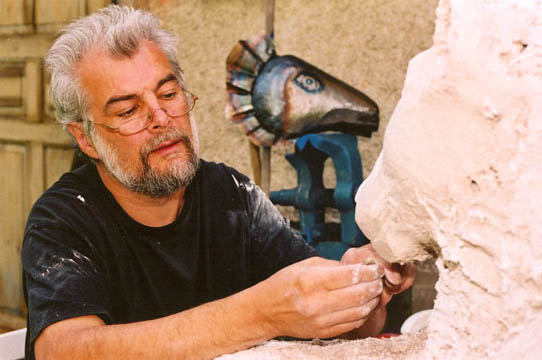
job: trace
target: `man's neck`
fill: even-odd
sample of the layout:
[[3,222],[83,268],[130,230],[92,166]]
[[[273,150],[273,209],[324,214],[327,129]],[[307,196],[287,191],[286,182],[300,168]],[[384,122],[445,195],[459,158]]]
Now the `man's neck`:
[[126,213],[134,220],[146,226],[157,227],[168,225],[176,220],[182,209],[185,200],[184,196],[185,192],[185,188],[180,190],[166,198],[152,198],[129,190],[124,186],[112,175],[108,172],[102,164],[97,164],[96,166],[100,177],[103,183]]

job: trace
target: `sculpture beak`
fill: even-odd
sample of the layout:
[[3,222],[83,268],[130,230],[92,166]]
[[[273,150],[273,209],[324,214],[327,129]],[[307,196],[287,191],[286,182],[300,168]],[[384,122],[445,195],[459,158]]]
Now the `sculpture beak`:
[[277,56],[266,63],[255,81],[252,91],[252,101],[256,116],[265,128],[285,138],[294,138],[309,133],[328,131],[335,131],[368,137],[378,129],[379,115],[377,103],[358,90],[294,56]]

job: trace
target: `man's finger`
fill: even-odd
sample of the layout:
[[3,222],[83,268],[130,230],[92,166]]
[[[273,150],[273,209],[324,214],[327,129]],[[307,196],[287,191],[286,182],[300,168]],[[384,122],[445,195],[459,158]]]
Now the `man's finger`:
[[334,290],[349,287],[361,283],[368,282],[380,279],[384,276],[384,269],[381,265],[375,264],[369,265],[356,264],[352,265],[345,265],[326,268],[320,268],[316,271],[315,276],[319,277],[327,290]]
[[387,271],[385,271],[385,275],[383,279],[384,285],[387,292],[391,294],[396,294],[401,292],[411,286],[414,281],[416,270],[415,264],[410,263],[402,265],[398,272],[393,272],[393,277],[389,275]]
[[384,272],[385,278],[392,286],[396,286],[401,284],[402,278],[402,273],[403,267],[397,263],[393,263],[389,268],[385,268]]
[[334,290],[330,293],[330,297],[337,299],[341,299],[341,301],[335,303],[333,310],[338,312],[342,309],[354,308],[369,303],[382,294],[383,288],[383,283],[381,279],[377,279],[369,282],[360,283],[350,287]]
[[360,322],[368,318],[371,313],[378,305],[380,300],[379,297],[376,297],[363,304],[359,304],[353,307],[345,308],[325,315],[324,319],[321,321],[327,326],[331,327],[336,326],[340,324],[355,322]]

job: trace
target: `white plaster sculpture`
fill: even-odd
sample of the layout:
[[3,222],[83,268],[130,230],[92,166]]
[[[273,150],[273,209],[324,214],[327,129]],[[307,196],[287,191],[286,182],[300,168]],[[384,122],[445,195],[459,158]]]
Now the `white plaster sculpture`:
[[426,359],[541,359],[540,343],[542,336],[542,0],[440,0],[433,47],[411,60],[401,98],[386,129],[383,149],[372,172],[357,193],[356,221],[379,253],[389,261],[400,262],[436,257],[440,275],[434,312],[430,320],[425,352]]

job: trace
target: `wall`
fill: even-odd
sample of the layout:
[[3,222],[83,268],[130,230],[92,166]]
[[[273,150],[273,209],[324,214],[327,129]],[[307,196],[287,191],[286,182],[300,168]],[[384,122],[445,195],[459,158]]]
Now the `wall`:
[[[408,61],[417,53],[431,46],[434,27],[434,16],[437,0],[387,0],[383,1],[355,0],[301,0],[283,1],[277,0],[275,19],[275,45],[279,55],[292,54],[297,56],[364,92],[379,104],[381,112],[381,129],[370,139],[359,138],[359,146],[367,175],[381,148],[383,130],[399,98]],[[224,120],[225,94],[225,59],[236,42],[251,35],[265,33],[265,1],[233,0],[226,1],[210,0],[154,0],[150,6],[181,39],[180,52],[181,63],[185,71],[189,87],[200,97],[196,112],[200,134],[202,156],[208,160],[221,161],[233,166],[248,175],[252,175],[246,137],[238,128]],[[293,151],[293,144],[289,142],[273,146],[272,161],[271,190],[295,187],[295,172],[282,156]],[[334,178],[332,172],[326,173],[326,184],[334,185]]]

